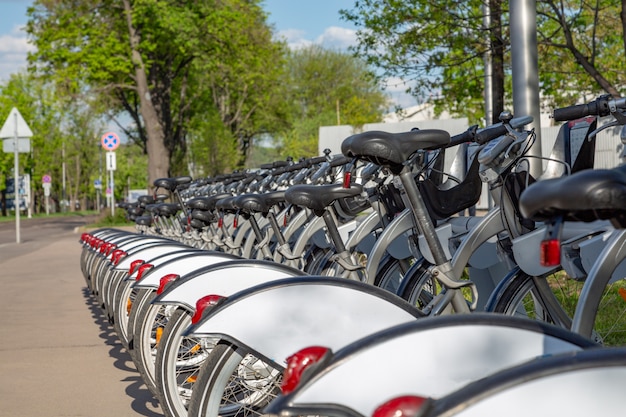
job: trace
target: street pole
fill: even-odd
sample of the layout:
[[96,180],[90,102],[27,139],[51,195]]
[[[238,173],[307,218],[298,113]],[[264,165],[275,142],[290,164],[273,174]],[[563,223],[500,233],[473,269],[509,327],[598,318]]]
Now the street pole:
[[66,212],[67,207],[66,204],[66,173],[65,152],[65,143],[63,140],[62,145],[62,203],[63,207],[62,208],[62,212]]
[[109,169],[110,175],[110,180],[111,194],[110,192],[111,198],[111,216],[114,217],[115,215],[115,207],[114,188],[114,178],[113,169]]
[[19,198],[19,169],[18,146],[18,116],[17,111],[14,115],[15,120],[14,143],[14,202],[16,222],[16,243],[19,244],[21,243],[20,232],[20,221]]
[[529,126],[535,129],[536,136],[535,141],[528,153],[530,166],[529,173],[537,179],[542,173],[542,162],[540,158],[542,154],[541,143],[540,108],[538,66],[537,31],[536,20],[536,0],[509,0],[510,15],[511,49],[514,112],[515,116],[533,116],[533,122]]

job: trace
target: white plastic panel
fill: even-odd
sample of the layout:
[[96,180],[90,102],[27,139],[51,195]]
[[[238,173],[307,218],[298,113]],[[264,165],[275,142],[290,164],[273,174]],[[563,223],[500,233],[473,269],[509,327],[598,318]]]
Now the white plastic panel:
[[192,278],[184,281],[179,285],[163,292],[160,303],[164,304],[185,305],[194,310],[197,299],[212,294],[227,297],[235,293],[254,286],[275,280],[294,277],[295,275],[286,271],[281,271],[274,269],[233,263],[226,268],[220,268]]
[[623,395],[626,384],[626,367],[613,367],[579,370],[561,373],[526,382],[509,388],[481,400],[452,415],[459,417],[503,417],[554,416],[581,417],[597,416],[608,417],[621,417],[625,415]]
[[128,270],[131,263],[135,260],[142,260],[147,261],[162,255],[171,254],[175,252],[179,252],[185,250],[192,250],[194,249],[178,244],[168,244],[157,243],[153,244],[150,244],[145,247],[138,248],[137,250],[133,251],[121,259],[119,263],[113,268],[116,270]]
[[197,251],[189,252],[186,251],[182,253],[175,253],[168,257],[170,259],[162,260],[163,256],[159,258],[160,266],[156,266],[135,285],[140,288],[158,288],[161,277],[170,274],[177,274],[183,276],[201,268],[211,265],[228,261],[233,261],[232,257],[215,253],[208,253],[200,255],[190,256],[185,256],[186,254],[197,253]]
[[373,345],[360,351],[305,387],[293,400],[293,404],[333,403],[346,405],[366,416],[371,416],[376,407],[391,398],[408,393],[429,397],[438,398],[460,388],[468,383],[498,371],[543,355],[578,350],[577,346],[537,332],[506,326],[465,324],[457,326],[444,326],[417,331]]
[[368,293],[346,286],[317,283],[274,287],[268,290],[258,292],[211,315],[198,327],[195,334],[220,334],[229,336],[280,364],[284,365],[287,357],[305,347],[313,345],[322,345],[336,350],[356,340],[383,329],[416,319],[415,317],[389,301]]

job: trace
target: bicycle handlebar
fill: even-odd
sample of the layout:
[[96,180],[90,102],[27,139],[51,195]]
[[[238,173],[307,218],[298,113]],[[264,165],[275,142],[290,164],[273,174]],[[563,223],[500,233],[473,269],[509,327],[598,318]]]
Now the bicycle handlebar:
[[590,116],[607,116],[618,109],[626,109],[626,98],[613,99],[612,96],[607,94],[599,97],[595,100],[588,103],[558,108],[553,111],[553,118],[557,121],[568,121]]
[[[467,142],[475,142],[481,145],[508,133],[507,127],[503,122],[480,129],[478,129],[476,125],[471,127],[466,131],[460,134],[452,136],[450,142],[446,147],[450,147]],[[509,121],[510,128],[517,129],[532,122],[533,120],[532,116],[522,116],[520,117],[514,118]]]

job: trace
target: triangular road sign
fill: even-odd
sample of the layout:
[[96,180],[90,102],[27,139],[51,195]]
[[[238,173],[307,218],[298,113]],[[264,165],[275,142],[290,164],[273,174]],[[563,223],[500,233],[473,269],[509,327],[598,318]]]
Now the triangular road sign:
[[18,138],[29,138],[33,136],[33,134],[31,130],[22,116],[15,106],[11,111],[9,115],[4,124],[0,130],[0,139],[15,138],[16,124],[17,122],[17,134]]

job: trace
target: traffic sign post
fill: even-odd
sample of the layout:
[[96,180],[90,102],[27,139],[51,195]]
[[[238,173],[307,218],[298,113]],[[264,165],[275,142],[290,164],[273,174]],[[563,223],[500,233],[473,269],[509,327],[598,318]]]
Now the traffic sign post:
[[[12,150],[14,154],[14,177],[17,181],[19,177],[19,161],[18,154],[21,152],[30,152],[30,138],[33,134],[31,130],[19,112],[14,106],[0,131],[0,139],[3,139],[3,150],[8,153]],[[14,203],[16,220],[16,243],[21,243],[20,234],[20,221],[19,198],[17,183]],[[25,141],[28,143],[28,147],[19,145]],[[13,141],[5,140],[13,137]],[[12,146],[7,143],[12,142]],[[30,191],[30,184],[28,184],[29,189]]]
[[51,176],[47,174],[42,176],[42,186],[44,190],[45,204],[46,211],[46,215],[49,215],[49,199],[51,187]]
[[101,142],[103,149],[107,150],[106,159],[106,168],[109,172],[110,176],[110,197],[108,192],[106,197],[110,198],[111,216],[115,216],[114,180],[114,176],[113,173],[116,169],[116,162],[115,155],[114,151],[118,148],[120,144],[120,140],[117,134],[113,132],[108,132],[101,136]]

